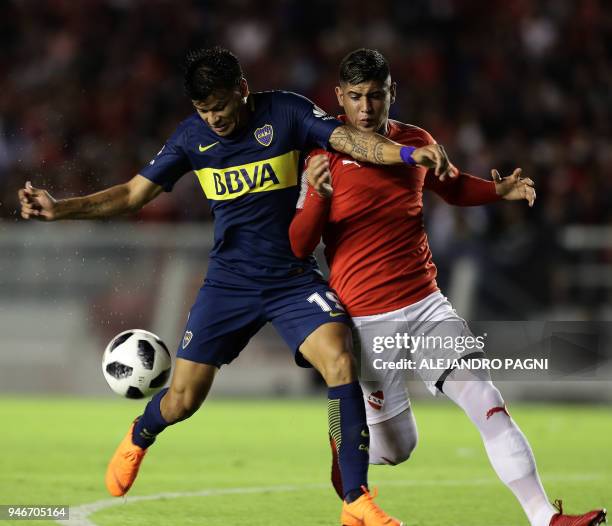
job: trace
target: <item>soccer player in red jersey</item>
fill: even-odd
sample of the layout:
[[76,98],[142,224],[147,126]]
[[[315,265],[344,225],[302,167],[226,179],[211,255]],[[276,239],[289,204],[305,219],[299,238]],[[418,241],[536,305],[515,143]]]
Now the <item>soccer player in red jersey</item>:
[[[464,173],[454,173],[455,177],[436,177],[432,171],[416,166],[379,166],[355,160],[344,154],[314,150],[307,160],[298,210],[290,228],[290,239],[294,253],[301,259],[310,255],[322,237],[330,270],[330,284],[353,318],[361,349],[361,381],[365,399],[370,438],[370,463],[395,465],[408,459],[417,442],[417,431],[406,388],[403,370],[378,369],[373,363],[381,356],[375,342],[402,333],[459,338],[473,337],[464,320],[459,317],[436,284],[436,272],[423,224],[422,195],[424,189],[432,190],[450,204],[462,206],[480,205],[501,200],[526,200],[532,207],[536,196],[533,181],[522,176],[520,168],[504,179],[492,169],[493,181],[486,181]],[[491,381],[489,372],[450,368],[417,370],[432,394],[443,393],[463,409],[477,427],[494,470],[519,500],[532,526],[587,526],[600,524],[605,518],[606,510],[596,510],[576,517],[563,514],[560,502],[554,507],[548,499],[540,481],[532,451],[526,438],[508,412],[503,398]],[[378,132],[397,142],[418,147],[436,143],[424,129],[389,119],[389,109],[395,98],[396,86],[391,80],[388,63],[378,51],[361,49],[346,55],[340,66],[340,84],[336,89],[337,99],[347,114],[341,118],[362,132]],[[457,351],[438,348],[416,350],[416,358],[457,358]],[[479,350],[462,355],[462,359],[483,353]],[[335,476],[335,488],[341,487],[341,480]]]

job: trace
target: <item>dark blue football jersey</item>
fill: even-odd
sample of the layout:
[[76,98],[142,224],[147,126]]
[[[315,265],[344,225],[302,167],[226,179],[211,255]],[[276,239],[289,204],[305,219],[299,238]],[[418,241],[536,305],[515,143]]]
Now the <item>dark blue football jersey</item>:
[[216,269],[247,278],[268,278],[282,277],[315,267],[314,260],[304,261],[297,259],[291,251],[288,232],[299,193],[299,168],[301,152],[306,152],[314,146],[327,147],[332,131],[342,123],[328,115],[306,98],[290,92],[273,91],[251,94],[248,101],[250,116],[246,126],[228,137],[220,137],[195,113],[181,123],[158,154],[140,173],[169,192],[180,177],[191,170],[195,173],[208,200],[214,219],[214,246],[211,252],[209,274]]

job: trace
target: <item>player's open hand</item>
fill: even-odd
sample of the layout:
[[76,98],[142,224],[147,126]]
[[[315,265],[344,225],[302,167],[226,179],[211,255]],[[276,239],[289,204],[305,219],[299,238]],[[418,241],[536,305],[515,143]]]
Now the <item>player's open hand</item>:
[[318,154],[309,159],[307,170],[307,179],[309,183],[321,197],[330,198],[333,192],[333,189],[331,185],[331,174],[329,166],[329,160],[326,154]]
[[433,169],[436,176],[442,181],[446,179],[446,177],[454,178],[458,176],[459,172],[455,166],[450,161],[442,145],[438,144],[431,144],[417,149],[412,153],[412,157],[418,165]]
[[56,200],[45,190],[34,188],[28,180],[23,188],[18,191],[19,200],[21,208],[21,216],[26,219],[36,219],[46,221],[51,221],[56,219],[55,208]]
[[496,169],[491,170],[491,175],[495,185],[496,193],[506,200],[527,200],[530,207],[533,207],[536,197],[533,179],[522,177],[522,169],[517,167],[509,177],[502,178]]

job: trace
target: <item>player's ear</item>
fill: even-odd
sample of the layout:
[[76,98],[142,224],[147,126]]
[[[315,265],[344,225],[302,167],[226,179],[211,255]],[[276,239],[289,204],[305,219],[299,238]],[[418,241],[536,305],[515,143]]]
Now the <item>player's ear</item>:
[[242,77],[239,82],[239,86],[241,97],[244,98],[248,97],[249,93],[249,90],[247,80],[243,77]]
[[340,107],[344,108],[343,99],[343,91],[341,86],[336,86],[335,89],[335,93],[337,97],[338,103]]
[[395,102],[397,89],[396,90],[397,87],[396,82],[392,82],[390,88],[390,103],[392,104]]

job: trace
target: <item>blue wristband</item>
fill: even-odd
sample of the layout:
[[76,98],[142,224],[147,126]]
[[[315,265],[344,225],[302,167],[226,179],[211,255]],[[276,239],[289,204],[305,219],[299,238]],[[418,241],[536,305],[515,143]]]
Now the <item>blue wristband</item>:
[[416,149],[416,147],[410,146],[402,146],[400,150],[400,156],[403,162],[411,166],[415,166],[417,165],[416,161],[412,158],[412,154]]

